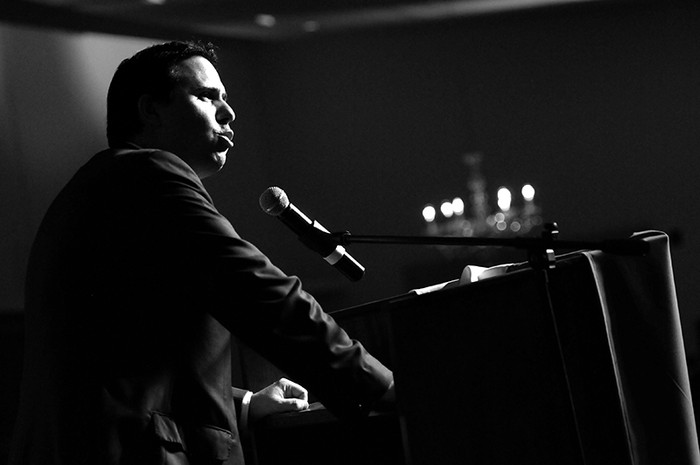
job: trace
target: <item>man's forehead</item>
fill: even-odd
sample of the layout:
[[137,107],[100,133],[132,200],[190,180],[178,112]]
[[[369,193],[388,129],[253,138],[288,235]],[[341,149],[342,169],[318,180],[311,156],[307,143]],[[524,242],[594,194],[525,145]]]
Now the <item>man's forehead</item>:
[[173,69],[174,73],[178,77],[178,81],[187,86],[210,87],[219,88],[223,90],[224,86],[217,71],[211,62],[205,58],[200,56],[193,56],[177,64]]

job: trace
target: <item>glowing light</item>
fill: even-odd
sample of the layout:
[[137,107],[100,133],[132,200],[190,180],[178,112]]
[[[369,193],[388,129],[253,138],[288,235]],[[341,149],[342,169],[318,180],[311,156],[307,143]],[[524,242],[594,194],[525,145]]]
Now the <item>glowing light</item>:
[[497,195],[497,199],[498,207],[503,211],[507,211],[510,209],[512,198],[510,191],[506,187],[502,187],[498,189]]
[[270,28],[275,26],[277,21],[275,17],[273,15],[265,14],[260,14],[255,16],[255,23],[259,25],[259,26],[266,27]]
[[302,26],[302,27],[305,32],[309,32],[309,33],[318,31],[321,27],[319,21],[310,20],[309,21],[305,21]]
[[452,208],[455,215],[462,215],[464,212],[464,208],[465,206],[463,200],[458,197],[453,199],[452,204]]
[[425,221],[429,223],[434,221],[436,217],[436,209],[431,205],[426,205],[423,209],[422,214]]
[[535,194],[535,190],[533,186],[529,184],[525,184],[522,188],[521,192],[524,199],[524,200],[528,201],[532,201],[534,198]]
[[448,218],[452,217],[454,212],[453,208],[452,203],[448,201],[444,201],[440,206],[440,210],[444,217]]

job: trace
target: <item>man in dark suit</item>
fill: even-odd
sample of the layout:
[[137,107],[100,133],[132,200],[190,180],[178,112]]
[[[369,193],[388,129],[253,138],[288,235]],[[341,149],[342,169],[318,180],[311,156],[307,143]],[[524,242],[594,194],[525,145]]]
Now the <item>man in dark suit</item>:
[[26,291],[26,354],[21,403],[10,463],[16,464],[243,464],[238,423],[250,417],[250,421],[273,412],[306,408],[306,389],[285,379],[237,403],[231,383],[231,333],[237,336],[314,393],[327,408],[341,417],[360,416],[376,403],[393,397],[393,374],[339,327],[302,288],[298,279],[284,274],[250,243],[240,238],[229,222],[218,213],[200,180],[220,170],[233,143],[232,123],[235,116],[215,66],[217,58],[210,46],[176,41],[147,48],[118,66],[108,94],[108,149],[94,156],[70,181],[51,206],[39,230],[30,258]]

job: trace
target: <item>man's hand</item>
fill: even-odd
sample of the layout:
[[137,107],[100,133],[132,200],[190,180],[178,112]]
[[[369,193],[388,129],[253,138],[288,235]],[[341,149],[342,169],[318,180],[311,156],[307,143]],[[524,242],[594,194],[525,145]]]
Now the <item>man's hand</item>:
[[250,420],[254,422],[268,415],[275,413],[306,410],[309,407],[307,390],[301,386],[285,378],[281,379],[261,390],[253,394],[250,403],[250,408],[249,412]]

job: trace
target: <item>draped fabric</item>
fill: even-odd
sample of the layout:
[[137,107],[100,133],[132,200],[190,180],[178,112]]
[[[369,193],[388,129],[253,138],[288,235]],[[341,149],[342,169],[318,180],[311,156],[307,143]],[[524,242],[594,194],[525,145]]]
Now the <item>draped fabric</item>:
[[591,265],[601,301],[628,437],[630,453],[634,465],[660,464],[695,464],[700,462],[691,394],[674,281],[668,236],[660,232],[648,231],[635,234],[634,237],[649,242],[650,250],[646,256],[621,256],[594,251],[584,253]]

